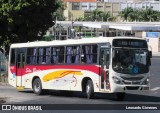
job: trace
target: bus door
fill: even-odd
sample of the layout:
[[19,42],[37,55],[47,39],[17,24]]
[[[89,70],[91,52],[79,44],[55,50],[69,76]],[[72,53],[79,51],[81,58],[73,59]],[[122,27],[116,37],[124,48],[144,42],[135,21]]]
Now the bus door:
[[99,60],[100,64],[100,90],[102,91],[109,90],[109,61],[110,57],[109,59],[110,53],[110,49],[108,48],[101,48],[100,51],[100,59],[99,57],[100,61]]
[[25,59],[25,53],[23,52],[17,52],[17,62],[16,67],[17,65],[16,72],[16,85],[17,89],[23,89],[24,87],[24,81],[25,83],[23,75],[24,73]]

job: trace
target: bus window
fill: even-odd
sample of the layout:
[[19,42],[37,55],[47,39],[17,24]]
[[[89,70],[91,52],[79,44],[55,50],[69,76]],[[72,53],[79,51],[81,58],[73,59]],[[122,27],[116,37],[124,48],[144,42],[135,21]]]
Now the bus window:
[[78,45],[77,48],[76,46],[74,50],[75,50],[74,54],[75,52],[74,56],[75,54],[75,61],[74,59],[75,63],[74,61],[75,64],[80,63],[80,47]]
[[51,55],[50,57],[51,52],[51,48],[46,48],[46,64],[50,64],[51,60]]
[[28,48],[27,53],[27,64],[36,64],[36,48]]
[[51,58],[52,56],[51,61],[54,65],[55,64],[59,63],[58,64],[64,63],[64,47],[53,47],[52,50]]
[[52,53],[51,58],[52,56],[51,61],[53,64],[57,64],[58,60],[58,57],[56,52],[56,48],[52,48]]
[[72,63],[72,59],[73,53],[72,47],[67,47],[66,52],[66,62],[67,64],[71,64]]
[[59,63],[61,63],[59,64],[64,63],[64,47],[57,47],[56,52],[57,50],[58,62]]
[[40,64],[50,64],[50,48],[49,47],[47,48],[39,48],[38,50],[37,59],[37,63]]
[[66,50],[66,63],[69,64],[73,63],[77,64],[80,63],[80,47],[78,46],[74,46],[70,47],[67,47]]
[[43,60],[43,54],[44,48],[40,48],[38,49],[37,62],[38,64],[42,64]]
[[11,49],[11,65],[15,65],[15,49]]
[[97,45],[84,45],[86,46],[82,46],[82,52],[81,59],[82,63],[97,63]]

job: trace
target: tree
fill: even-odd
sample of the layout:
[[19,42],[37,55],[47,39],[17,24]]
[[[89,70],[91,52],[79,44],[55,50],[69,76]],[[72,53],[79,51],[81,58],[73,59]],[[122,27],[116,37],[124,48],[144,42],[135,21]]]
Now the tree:
[[111,16],[111,13],[110,12],[106,12],[100,11],[97,9],[95,10],[94,10],[89,14],[85,15],[84,18],[82,17],[77,18],[78,21],[105,21],[112,20],[110,21],[115,20],[115,17]]
[[52,14],[58,9],[59,5],[59,0],[58,1],[56,0],[0,0],[0,40],[1,44],[5,42],[9,43],[24,42],[37,40],[45,34],[46,30],[50,27],[54,25],[53,19],[53,15]]
[[133,12],[133,8],[129,7],[128,7],[124,9],[120,12],[119,11],[119,15],[123,20],[127,21],[130,13]]
[[52,14],[54,20],[58,19],[56,20],[60,21],[64,21],[65,19],[65,15],[64,17],[63,12],[65,9],[65,5],[63,1],[59,0],[57,2],[58,7],[59,6],[57,10],[57,11]]
[[144,8],[142,15],[141,15],[143,19],[143,21],[158,21],[160,16],[160,12],[156,11],[154,11],[154,10],[150,8],[146,8],[145,10]]
[[134,9],[130,7],[128,7],[126,8],[120,12],[119,11],[119,16],[125,20],[126,22],[126,20],[131,21],[159,21],[160,19],[160,12],[158,11],[156,11],[150,8],[142,9]]
[[143,11],[139,9],[133,9],[128,15],[128,20],[131,21],[140,21],[142,19],[140,15],[144,12]]
[[111,17],[111,13],[107,11],[108,12],[103,12],[101,16],[102,16],[101,19],[102,17],[102,21],[113,21],[117,18],[112,16]]

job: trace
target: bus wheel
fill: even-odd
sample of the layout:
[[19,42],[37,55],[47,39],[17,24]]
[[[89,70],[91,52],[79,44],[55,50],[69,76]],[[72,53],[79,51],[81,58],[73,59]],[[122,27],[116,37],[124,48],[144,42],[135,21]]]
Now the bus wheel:
[[117,100],[121,101],[124,100],[125,96],[125,93],[116,93],[117,99]]
[[33,90],[35,94],[41,95],[42,93],[42,87],[41,80],[38,78],[36,78],[33,82]]
[[93,84],[91,80],[89,80],[87,81],[86,90],[86,94],[88,99],[90,99],[94,97],[94,91]]

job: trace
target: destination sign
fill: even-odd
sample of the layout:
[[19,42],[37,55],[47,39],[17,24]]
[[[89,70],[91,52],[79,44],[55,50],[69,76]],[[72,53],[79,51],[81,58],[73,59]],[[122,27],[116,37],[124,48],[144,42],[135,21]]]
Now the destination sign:
[[126,47],[139,48],[148,48],[147,43],[145,40],[131,39],[114,39],[113,42],[113,46],[116,47]]

